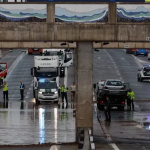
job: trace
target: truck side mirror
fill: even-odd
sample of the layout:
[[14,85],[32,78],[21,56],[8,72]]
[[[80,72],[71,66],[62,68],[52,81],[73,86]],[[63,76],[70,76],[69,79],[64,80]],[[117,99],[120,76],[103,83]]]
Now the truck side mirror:
[[31,68],[31,76],[33,76],[33,68]]

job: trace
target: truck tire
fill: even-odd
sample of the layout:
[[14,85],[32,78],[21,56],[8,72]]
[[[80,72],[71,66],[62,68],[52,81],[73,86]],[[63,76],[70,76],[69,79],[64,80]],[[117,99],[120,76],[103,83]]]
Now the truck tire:
[[140,81],[140,78],[138,76],[138,81]]

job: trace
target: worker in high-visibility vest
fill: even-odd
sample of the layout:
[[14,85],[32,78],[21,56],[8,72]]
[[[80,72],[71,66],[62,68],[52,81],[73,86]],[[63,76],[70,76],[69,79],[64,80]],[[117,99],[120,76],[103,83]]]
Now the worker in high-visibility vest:
[[60,88],[62,100],[62,103],[64,103],[64,97],[66,100],[66,104],[68,104],[67,94],[68,90],[68,88],[63,84],[61,88]]
[[3,88],[3,97],[5,101],[5,97],[7,101],[8,99],[9,101],[8,97],[8,83],[7,85],[6,81],[4,81]]
[[4,86],[3,85],[3,83],[4,77],[0,77],[0,85]]
[[19,100],[23,100],[24,96],[25,85],[24,85],[22,81],[20,83],[20,89],[21,99]]
[[135,97],[135,95],[133,91],[131,90],[133,89],[129,89],[128,94],[127,92],[127,96],[130,100],[130,106],[129,110],[131,110],[131,106],[132,104],[132,109],[134,112],[134,105],[133,101]]

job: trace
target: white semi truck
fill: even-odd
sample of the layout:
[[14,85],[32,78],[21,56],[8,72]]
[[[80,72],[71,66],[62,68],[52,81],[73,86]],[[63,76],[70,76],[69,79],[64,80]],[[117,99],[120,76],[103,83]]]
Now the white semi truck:
[[60,77],[64,77],[65,75],[65,67],[70,67],[68,66],[73,65],[73,53],[71,52],[67,49],[43,49],[43,55],[46,56],[58,56],[59,58],[60,73]]
[[58,93],[59,85],[59,71],[60,73],[59,64],[59,60],[58,56],[34,56],[34,66],[35,67],[31,68],[31,74],[33,77],[33,94],[36,100],[36,104],[37,103],[41,101],[51,101],[58,102],[58,97],[59,97]]

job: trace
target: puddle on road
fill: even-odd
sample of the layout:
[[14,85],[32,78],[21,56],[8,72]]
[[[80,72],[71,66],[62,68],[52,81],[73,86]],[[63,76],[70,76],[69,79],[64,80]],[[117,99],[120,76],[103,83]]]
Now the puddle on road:
[[69,105],[69,108],[58,108],[58,105],[49,103],[44,103],[38,106],[31,102],[18,102],[12,101],[8,102],[4,101],[6,102],[0,102],[0,134],[1,132],[0,141],[0,145],[17,145],[24,144],[24,145],[28,144],[49,143],[59,143],[57,142],[63,143],[74,142],[75,140],[75,117],[73,117],[73,110]]

